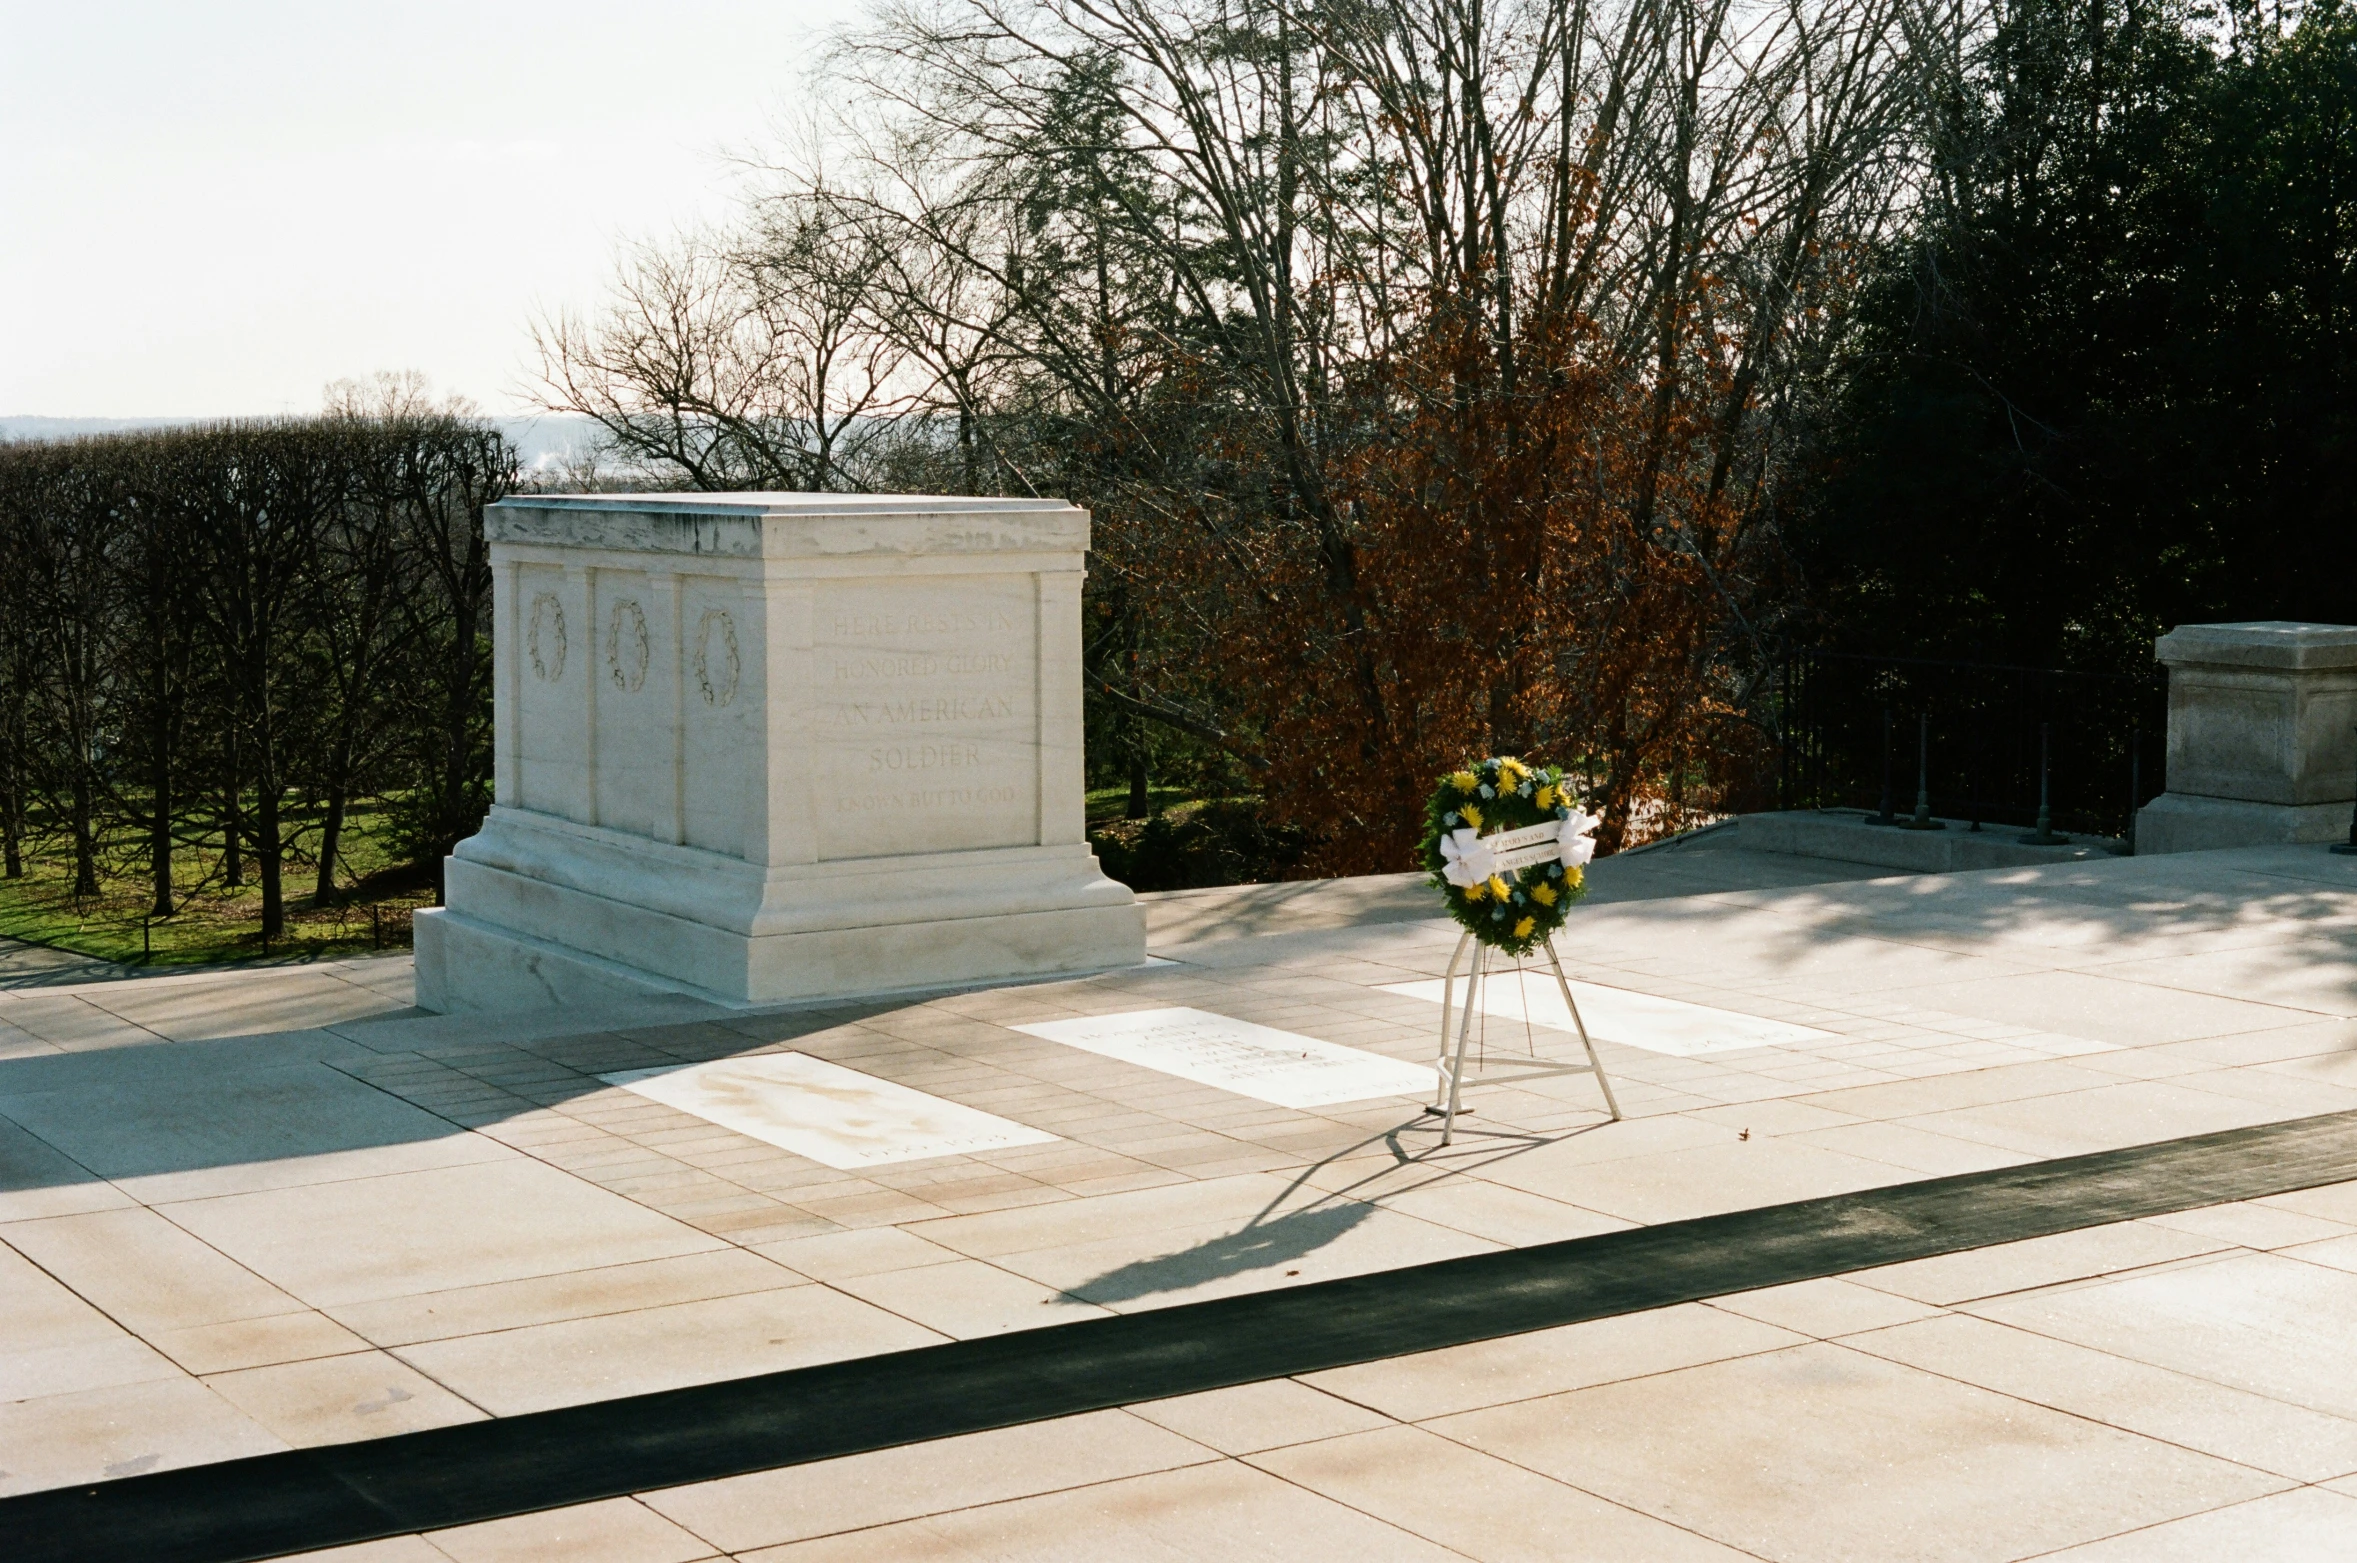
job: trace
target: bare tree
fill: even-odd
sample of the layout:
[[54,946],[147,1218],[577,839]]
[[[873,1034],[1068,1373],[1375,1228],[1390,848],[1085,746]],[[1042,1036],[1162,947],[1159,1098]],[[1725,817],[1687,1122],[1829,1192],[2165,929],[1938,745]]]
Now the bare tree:
[[452,408],[438,415],[401,424],[391,475],[406,554],[415,570],[398,605],[406,625],[407,757],[401,774],[406,783],[406,844],[414,859],[430,864],[439,896],[445,855],[480,825],[491,800],[492,577],[484,525],[485,508],[514,491],[519,478],[515,453],[495,432]]
[[417,416],[410,408],[411,394],[423,386],[388,376],[371,397],[349,382],[329,389],[329,422],[351,435],[350,476],[339,501],[329,507],[309,537],[310,555],[305,561],[308,628],[318,647],[319,697],[312,708],[313,756],[309,770],[322,808],[313,901],[326,906],[341,898],[336,874],[348,809],[360,778],[378,770],[396,732],[401,697],[396,669],[405,647],[407,626],[398,605],[415,590],[414,565],[401,524],[400,438]]
[[140,502],[124,541],[122,600],[128,628],[122,660],[125,748],[140,759],[135,778],[145,789],[117,780],[115,807],[145,833],[151,917],[170,917],[178,910],[175,857],[185,800],[183,780],[190,754],[190,725],[199,684],[201,613],[189,584],[196,568],[192,517],[174,499],[173,443],[166,437],[114,442],[117,455],[139,463],[134,479]]
[[21,574],[10,585],[24,597],[29,707],[20,717],[43,764],[27,769],[66,827],[73,865],[73,895],[97,896],[100,812],[106,791],[102,753],[117,689],[114,677],[118,563],[132,524],[133,492],[125,450],[93,441],[78,441],[24,452],[1,495]]
[[[66,846],[76,898],[104,895],[135,861],[145,870],[147,915],[169,918],[207,888],[242,889],[249,866],[259,870],[266,939],[288,931],[287,862],[315,869],[314,905],[335,903],[350,811],[361,799],[382,799],[392,828],[382,842],[426,866],[479,824],[490,793],[489,571],[482,510],[516,485],[515,454],[466,404],[435,401],[418,375],[331,387],[327,418],[229,424],[0,448],[0,860],[19,878],[29,848],[53,839]],[[216,845],[218,866],[191,874],[182,854]]]
[[621,462],[675,475],[693,488],[815,490],[865,487],[866,458],[904,397],[898,383],[904,349],[874,325],[868,281],[880,262],[870,230],[845,220],[824,194],[795,192],[766,200],[740,236],[691,234],[666,245],[638,245],[621,261],[608,305],[593,318],[562,313],[535,326],[543,405],[595,419]]
[[298,650],[318,606],[309,588],[322,531],[350,495],[350,433],[330,425],[222,424],[183,438],[183,480],[204,567],[199,595],[227,686],[229,733],[253,783],[254,807],[250,824],[232,817],[226,827],[252,846],[262,894],[261,929],[265,941],[285,934],[284,864],[288,849],[284,812],[290,768],[286,740],[307,681]]
[[42,467],[30,446],[15,446],[0,455],[0,572],[14,588],[0,594],[0,869],[10,881],[24,875],[28,812],[41,758],[36,708],[46,661],[42,653],[45,622],[32,585],[38,556],[32,518],[40,499]]
[[[1896,0],[889,0],[825,56],[842,105],[826,159],[786,157],[737,237],[636,254],[599,329],[562,321],[542,337],[554,404],[599,415],[619,445],[698,484],[865,482],[810,419],[837,405],[884,471],[941,474],[944,486],[1069,494],[1098,513],[1088,665],[1092,700],[1139,718],[1271,763],[1271,796],[1337,845],[1328,866],[1372,860],[1429,769],[1475,748],[1577,757],[1617,842],[1643,810],[1674,825],[1699,754],[1729,786],[1792,594],[1777,505],[1864,256],[1884,241],[1924,174],[1926,108],[1976,13]],[[1380,782],[1338,810],[1325,774],[1334,750]],[[872,398],[781,368],[849,360]]]
[[[1109,646],[1163,648],[1117,697],[1168,713],[1206,646],[1260,640],[1267,679],[1198,693],[1262,726],[1342,729],[1359,761],[1410,777],[1458,747],[1546,748],[1588,756],[1616,839],[1642,789],[1682,772],[1760,674],[1782,602],[1775,497],[1799,404],[1836,331],[1857,257],[1887,232],[1918,163],[1921,88],[1909,37],[1944,24],[1906,0],[1518,0],[1483,6],[1456,0],[940,0],[892,5],[830,60],[861,94],[849,137],[864,159],[855,194],[911,236],[895,248],[983,280],[958,322],[999,354],[1008,409],[1028,408],[1057,455],[1037,466],[1100,508],[1100,590],[1157,629],[1109,626]],[[1403,564],[1399,551],[1456,556],[1458,601],[1433,600],[1449,583]],[[1482,617],[1502,625],[1471,658],[1448,638]],[[920,290],[895,286],[895,314],[924,316]],[[1439,682],[1402,671],[1453,664],[1468,676]]]

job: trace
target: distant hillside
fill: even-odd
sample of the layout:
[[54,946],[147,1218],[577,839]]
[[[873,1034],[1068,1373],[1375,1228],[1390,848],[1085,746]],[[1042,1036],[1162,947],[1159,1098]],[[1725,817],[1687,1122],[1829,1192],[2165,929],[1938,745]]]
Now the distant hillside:
[[126,432],[146,429],[184,426],[206,420],[185,418],[122,419],[19,416],[0,418],[0,441],[43,440],[65,439],[86,435]]
[[[517,450],[527,472],[541,472],[559,468],[593,450],[596,444],[596,426],[588,419],[567,415],[546,415],[537,417],[490,420]],[[0,442],[54,440],[83,436],[186,426],[214,420],[199,418],[81,418],[37,416],[0,416]]]

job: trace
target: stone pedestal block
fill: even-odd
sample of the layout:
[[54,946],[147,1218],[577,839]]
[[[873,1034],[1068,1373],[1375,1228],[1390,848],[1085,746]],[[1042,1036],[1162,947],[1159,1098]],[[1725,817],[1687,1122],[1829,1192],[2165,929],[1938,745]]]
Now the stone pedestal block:
[[496,807],[447,862],[447,909],[417,919],[418,1003],[441,1011],[516,1008],[673,989],[740,1005],[1116,967],[1144,959],[1143,913],[1129,889],[1103,876],[1083,832],[1079,607],[1087,514],[1054,501],[720,493],[716,495],[511,498],[486,516],[495,580]]
[[2156,641],[2156,655],[2169,669],[2167,759],[2168,791],[2138,812],[2135,845],[2139,854],[2242,846],[2332,841],[2347,836],[2357,791],[2357,627],[2266,621],[2250,623],[2181,626]]

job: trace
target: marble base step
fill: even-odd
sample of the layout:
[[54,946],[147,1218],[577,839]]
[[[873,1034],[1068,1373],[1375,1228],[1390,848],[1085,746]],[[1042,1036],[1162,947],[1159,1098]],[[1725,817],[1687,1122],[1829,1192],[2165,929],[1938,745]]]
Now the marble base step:
[[2113,838],[2075,836],[2065,845],[2041,847],[2021,843],[2026,827],[1984,823],[1976,833],[1966,821],[1945,820],[1943,829],[1920,831],[1872,823],[1873,815],[1850,810],[1811,810],[1744,815],[1738,827],[1738,843],[1743,849],[1874,865],[1908,873],[1949,873],[2122,856],[2126,845]]

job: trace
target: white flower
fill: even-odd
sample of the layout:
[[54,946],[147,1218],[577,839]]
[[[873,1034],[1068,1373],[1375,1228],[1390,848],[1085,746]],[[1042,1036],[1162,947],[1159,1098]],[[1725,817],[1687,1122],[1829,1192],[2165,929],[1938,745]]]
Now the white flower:
[[1575,810],[1563,821],[1559,837],[1560,861],[1566,870],[1580,867],[1593,858],[1596,843],[1588,835],[1601,821],[1599,817]]
[[1445,861],[1443,873],[1448,882],[1462,889],[1484,882],[1497,872],[1494,850],[1482,842],[1477,832],[1468,828],[1460,828],[1443,837],[1440,844]]

